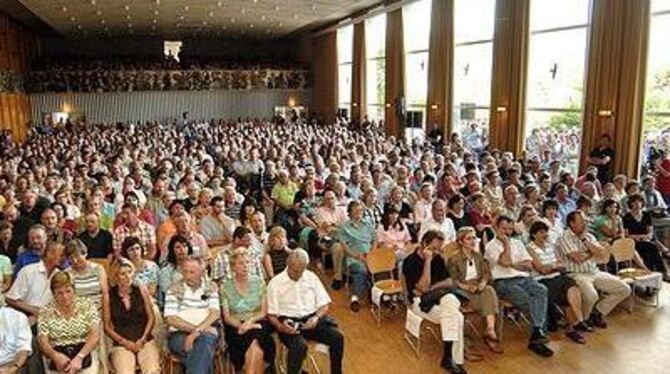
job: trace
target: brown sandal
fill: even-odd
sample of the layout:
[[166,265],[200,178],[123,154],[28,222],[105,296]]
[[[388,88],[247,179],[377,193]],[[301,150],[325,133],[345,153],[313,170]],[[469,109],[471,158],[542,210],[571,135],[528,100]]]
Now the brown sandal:
[[494,353],[498,354],[502,354],[503,352],[499,345],[499,339],[486,335],[484,338],[484,342],[489,349],[490,350]]

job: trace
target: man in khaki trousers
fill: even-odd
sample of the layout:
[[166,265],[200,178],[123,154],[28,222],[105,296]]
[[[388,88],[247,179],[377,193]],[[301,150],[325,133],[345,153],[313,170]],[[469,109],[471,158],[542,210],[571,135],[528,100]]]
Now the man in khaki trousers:
[[[567,215],[567,227],[557,243],[558,249],[565,258],[565,267],[577,284],[582,294],[583,309],[584,317],[589,316],[587,321],[590,325],[605,329],[607,325],[605,318],[615,307],[629,296],[631,292],[630,287],[619,278],[609,273],[601,271],[597,268],[595,258],[603,258],[608,256],[607,251],[596,241],[595,237],[587,232],[584,217],[582,211],[576,210]],[[598,291],[603,291],[602,298]]]

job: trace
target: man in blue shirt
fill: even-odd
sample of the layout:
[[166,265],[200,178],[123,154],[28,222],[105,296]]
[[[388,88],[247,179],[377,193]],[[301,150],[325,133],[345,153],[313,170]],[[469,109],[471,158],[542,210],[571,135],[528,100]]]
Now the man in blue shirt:
[[568,190],[566,184],[558,184],[555,190],[556,196],[556,200],[558,204],[558,213],[563,224],[566,218],[569,213],[577,209],[576,203],[568,195]]
[[39,223],[31,227],[28,233],[28,247],[25,251],[18,255],[14,270],[14,277],[16,277],[20,270],[27,265],[39,262],[46,246],[47,242],[47,236],[45,227]]

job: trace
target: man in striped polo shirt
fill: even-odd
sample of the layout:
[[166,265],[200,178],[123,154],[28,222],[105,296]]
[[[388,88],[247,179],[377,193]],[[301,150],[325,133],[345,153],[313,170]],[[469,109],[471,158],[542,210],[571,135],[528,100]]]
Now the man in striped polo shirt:
[[170,351],[179,358],[186,369],[186,374],[198,374],[211,372],[214,357],[219,336],[216,324],[219,320],[220,310],[218,291],[216,284],[204,278],[204,265],[199,258],[189,258],[182,263],[182,271],[183,279],[172,285],[167,293],[164,313],[166,322],[170,329],[168,343]]
[[[605,318],[616,306],[630,295],[631,291],[628,285],[619,278],[611,274],[599,270],[596,263],[595,258],[608,256],[607,252],[586,229],[585,219],[581,211],[577,210],[568,214],[566,219],[567,227],[557,243],[557,247],[565,259],[566,270],[575,281],[580,289],[582,296],[583,316],[589,316],[587,323],[600,328],[607,328]],[[598,296],[600,290],[603,297]]]

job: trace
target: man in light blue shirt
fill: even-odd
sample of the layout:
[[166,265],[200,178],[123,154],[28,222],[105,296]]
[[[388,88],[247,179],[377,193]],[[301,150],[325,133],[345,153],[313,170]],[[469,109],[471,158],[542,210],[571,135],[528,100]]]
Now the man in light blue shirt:
[[555,190],[556,196],[556,200],[558,204],[558,213],[560,217],[563,224],[565,224],[565,221],[568,214],[577,209],[575,201],[571,199],[568,195],[568,190],[566,184],[558,184]]

